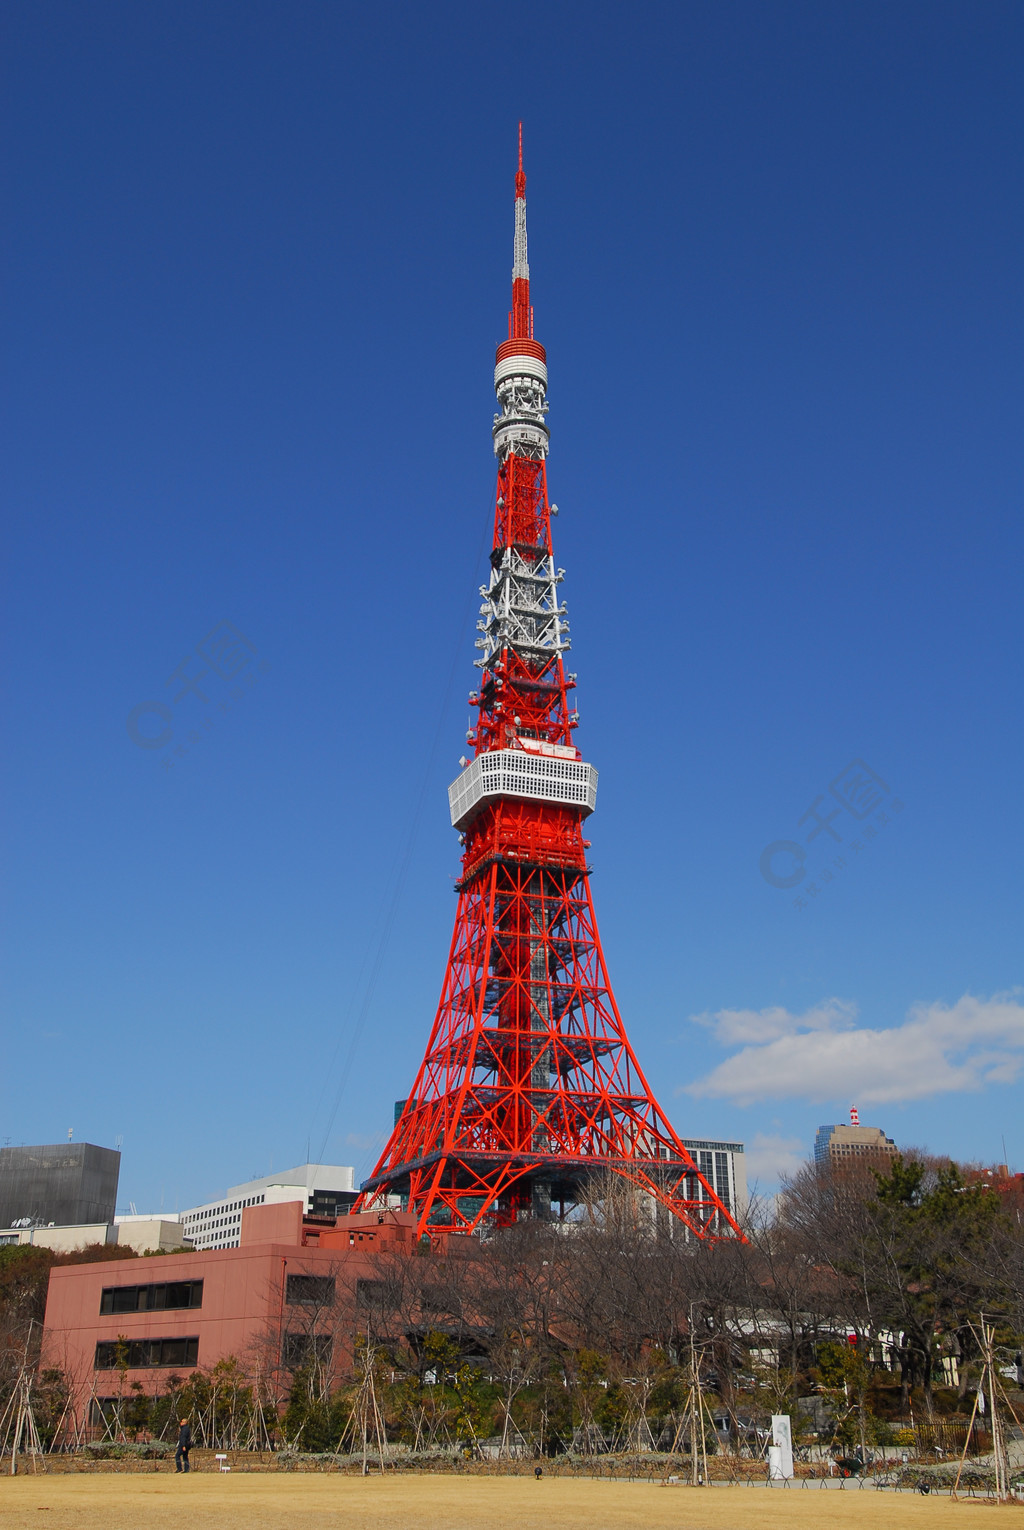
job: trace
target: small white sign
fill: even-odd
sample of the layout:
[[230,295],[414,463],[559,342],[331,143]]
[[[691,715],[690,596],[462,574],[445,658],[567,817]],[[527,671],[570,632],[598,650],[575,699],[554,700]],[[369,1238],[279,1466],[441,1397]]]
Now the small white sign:
[[769,1472],[771,1477],[780,1480],[792,1479],[794,1475],[791,1419],[789,1415],[772,1415],[772,1445],[769,1449]]

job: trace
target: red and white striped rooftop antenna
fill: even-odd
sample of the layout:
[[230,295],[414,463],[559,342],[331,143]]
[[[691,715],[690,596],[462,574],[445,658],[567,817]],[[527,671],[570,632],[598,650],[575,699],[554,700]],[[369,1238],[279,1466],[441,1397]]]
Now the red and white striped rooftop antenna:
[[850,1107],[850,1125],[856,1127],[860,1125],[859,1118],[859,1112],[857,1107],[854,1105]]

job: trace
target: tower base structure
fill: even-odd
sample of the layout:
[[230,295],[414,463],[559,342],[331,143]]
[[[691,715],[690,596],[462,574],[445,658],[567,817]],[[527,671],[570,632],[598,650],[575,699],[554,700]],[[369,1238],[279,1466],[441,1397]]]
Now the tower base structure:
[[[535,857],[548,847],[542,861],[514,859],[493,849],[502,842],[503,802],[480,815],[470,835],[480,852],[463,880],[444,987],[427,1052],[382,1160],[361,1189],[360,1207],[398,1202],[417,1216],[420,1234],[508,1225],[524,1217],[563,1221],[583,1204],[604,1198],[618,1185],[651,1198],[651,1212],[676,1219],[696,1238],[738,1236],[739,1226],[660,1110],[627,1039],[610,984],[596,923],[578,813],[546,804],[529,814]],[[577,864],[565,866],[565,840],[575,841]],[[518,811],[512,817],[521,844],[523,825]]]

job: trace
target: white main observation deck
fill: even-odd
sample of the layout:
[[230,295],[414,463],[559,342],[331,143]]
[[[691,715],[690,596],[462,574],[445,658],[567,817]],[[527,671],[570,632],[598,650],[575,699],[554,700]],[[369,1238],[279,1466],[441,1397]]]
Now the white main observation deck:
[[557,803],[580,808],[585,817],[595,809],[598,773],[594,767],[580,760],[530,752],[522,748],[497,750],[482,754],[469,763],[448,789],[451,818],[454,828],[463,829],[484,801],[501,797],[509,797]]

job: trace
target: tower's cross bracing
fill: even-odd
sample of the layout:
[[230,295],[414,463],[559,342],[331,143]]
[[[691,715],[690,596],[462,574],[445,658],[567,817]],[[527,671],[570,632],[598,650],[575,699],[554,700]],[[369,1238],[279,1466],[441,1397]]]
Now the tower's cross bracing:
[[610,984],[593,909],[582,822],[596,807],[597,774],[573,742],[579,719],[568,698],[577,683],[563,668],[570,632],[552,547],[546,464],[549,443],[546,352],[534,337],[526,231],[526,185],[520,133],[509,335],[497,349],[494,383],[498,406],[492,433],[498,465],[490,573],[477,620],[480,686],[469,696],[478,718],[466,737],[473,755],[449,789],[450,813],[463,847],[454,932],[437,1012],[422,1064],[385,1151],[361,1191],[360,1208],[399,1198],[429,1235],[507,1223],[522,1217],[561,1218],[613,1176],[632,1186],[642,1202],[699,1238],[741,1235],[732,1212],[703,1176],[658,1105],[628,1041]]

